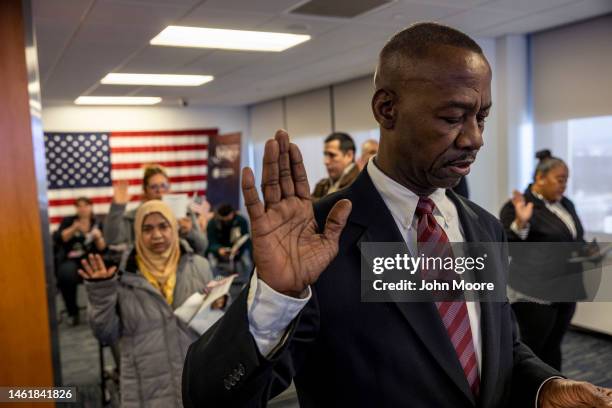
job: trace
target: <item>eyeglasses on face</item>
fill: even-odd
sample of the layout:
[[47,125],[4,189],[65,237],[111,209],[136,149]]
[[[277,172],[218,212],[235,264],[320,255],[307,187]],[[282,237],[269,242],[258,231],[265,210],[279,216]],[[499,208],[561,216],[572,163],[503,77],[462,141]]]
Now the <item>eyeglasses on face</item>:
[[151,190],[156,191],[168,190],[169,188],[169,184],[167,183],[163,183],[159,184],[150,184],[146,187]]

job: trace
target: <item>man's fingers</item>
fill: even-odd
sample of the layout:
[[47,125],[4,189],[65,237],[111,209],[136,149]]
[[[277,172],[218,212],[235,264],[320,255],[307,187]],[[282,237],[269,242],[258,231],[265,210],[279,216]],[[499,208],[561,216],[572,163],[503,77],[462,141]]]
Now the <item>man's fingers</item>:
[[352,203],[346,199],[342,199],[334,205],[328,215],[325,226],[324,233],[325,238],[333,242],[337,242],[342,231],[345,225],[352,208]]
[[297,145],[290,143],[289,149],[289,153],[292,173],[295,190],[296,194],[301,198],[310,199],[310,189],[301,153]]
[[252,170],[247,167],[242,170],[242,190],[246,207],[249,217],[252,222],[261,217],[265,211],[264,207],[260,200],[255,184],[254,176]]
[[279,147],[278,142],[274,139],[269,139],[265,145],[263,164],[262,189],[266,208],[280,201],[281,197],[281,191],[279,181]]
[[283,198],[287,197],[291,197],[295,195],[291,169],[289,152],[290,144],[288,134],[284,131],[279,130],[275,135],[275,139],[278,143],[279,147],[279,172],[281,192]]

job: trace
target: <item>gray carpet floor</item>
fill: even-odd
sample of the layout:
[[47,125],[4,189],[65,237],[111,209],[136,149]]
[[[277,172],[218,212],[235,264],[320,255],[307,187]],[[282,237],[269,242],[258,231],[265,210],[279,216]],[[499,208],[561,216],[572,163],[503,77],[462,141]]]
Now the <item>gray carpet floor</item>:
[[[59,407],[75,408],[79,407],[88,408],[115,407],[119,406],[117,383],[108,377],[105,381],[106,389],[105,395],[106,405],[102,401],[100,360],[98,343],[92,334],[86,322],[85,310],[82,310],[81,317],[82,323],[75,327],[71,326],[64,315],[60,314],[59,332],[63,382],[65,386],[77,386],[79,403],[75,404],[58,404]],[[612,338],[605,336],[571,330],[565,338],[563,346],[564,366],[564,374],[573,379],[588,381],[601,386],[612,387]],[[274,408],[299,408],[295,394],[295,390],[291,388],[268,405]],[[114,360],[109,349],[104,349],[104,368],[108,376],[113,374],[114,367]],[[62,310],[62,305],[58,302],[58,310]]]

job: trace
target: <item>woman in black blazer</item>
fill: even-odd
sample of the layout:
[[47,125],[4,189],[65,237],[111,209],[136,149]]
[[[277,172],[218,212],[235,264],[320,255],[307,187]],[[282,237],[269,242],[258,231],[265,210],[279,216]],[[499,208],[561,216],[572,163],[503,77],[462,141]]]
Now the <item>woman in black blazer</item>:
[[[582,268],[580,264],[567,262],[574,249],[584,246],[583,228],[572,202],[564,194],[569,173],[567,165],[560,159],[552,156],[548,149],[535,154],[539,161],[536,168],[533,181],[522,195],[515,190],[512,198],[502,208],[500,218],[508,237],[512,259],[510,269],[508,295],[518,322],[522,340],[545,362],[557,369],[561,370],[561,343],[575,312],[576,302],[557,302],[553,300],[579,300],[586,296],[582,279]],[[511,244],[514,242],[530,242],[534,245]]]

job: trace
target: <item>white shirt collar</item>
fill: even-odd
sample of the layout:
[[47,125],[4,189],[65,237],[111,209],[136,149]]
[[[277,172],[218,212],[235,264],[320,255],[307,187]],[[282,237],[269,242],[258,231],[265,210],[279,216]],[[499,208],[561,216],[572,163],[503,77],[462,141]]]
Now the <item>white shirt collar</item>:
[[537,198],[544,202],[545,204],[550,205],[554,205],[559,204],[560,206],[560,200],[556,201],[550,201],[545,199],[541,194],[531,190],[532,194]]
[[[369,161],[367,165],[367,171],[375,187],[381,195],[385,203],[396,220],[401,223],[404,228],[408,229],[412,226],[417,205],[419,198],[416,194],[404,186],[398,183],[382,172],[376,165],[373,156]],[[454,205],[446,195],[445,189],[437,188],[429,197],[434,203],[436,207],[434,211],[443,217],[445,223],[449,224],[454,218],[456,211]]]

